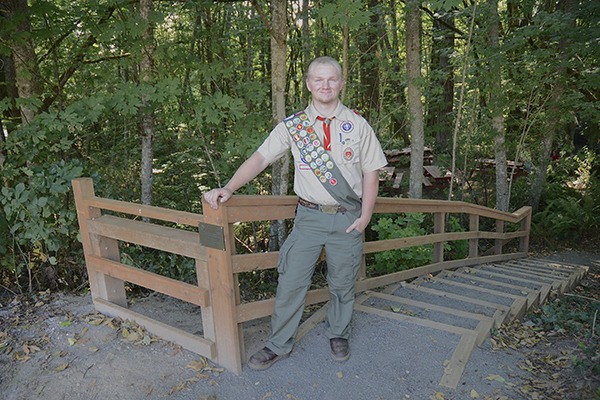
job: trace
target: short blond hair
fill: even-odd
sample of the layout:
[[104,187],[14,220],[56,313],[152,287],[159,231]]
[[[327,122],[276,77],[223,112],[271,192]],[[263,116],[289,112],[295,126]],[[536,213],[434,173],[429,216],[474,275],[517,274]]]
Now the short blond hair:
[[305,80],[308,79],[312,71],[316,65],[329,65],[334,67],[337,71],[340,79],[343,79],[342,70],[341,66],[337,60],[331,57],[327,56],[323,56],[316,58],[309,64],[306,75]]

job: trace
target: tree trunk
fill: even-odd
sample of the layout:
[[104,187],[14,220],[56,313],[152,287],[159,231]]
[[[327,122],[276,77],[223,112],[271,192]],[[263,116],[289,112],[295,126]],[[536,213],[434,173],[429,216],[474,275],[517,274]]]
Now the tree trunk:
[[410,146],[410,139],[406,127],[407,127],[406,114],[400,111],[404,109],[406,104],[405,91],[403,86],[402,71],[406,67],[401,63],[402,57],[400,39],[398,35],[399,29],[397,19],[397,10],[395,0],[390,0],[390,9],[388,17],[390,19],[391,33],[391,51],[397,55],[397,61],[391,66],[393,73],[397,78],[398,85],[402,85],[393,94],[393,100],[396,105],[395,109],[392,114],[392,138],[400,134],[403,140],[403,146],[406,147]]
[[433,18],[432,33],[431,74],[433,78],[433,97],[429,100],[428,125],[435,136],[435,144],[436,154],[450,154],[450,146],[452,134],[452,115],[454,100],[454,73],[453,68],[450,64],[449,55],[454,52],[454,32],[447,26],[453,26],[454,20],[451,14],[445,14],[437,18]]
[[[286,57],[287,49],[286,39],[287,35],[286,8],[286,0],[275,0],[271,2],[271,68],[272,106],[273,126],[285,118]],[[289,181],[290,154],[288,153],[272,165],[272,195],[286,195]],[[279,248],[285,239],[287,234],[284,221],[280,220],[272,224],[271,229],[271,240],[269,244],[270,249]]]
[[542,192],[546,182],[547,172],[548,166],[551,158],[551,154],[553,146],[554,133],[552,129],[556,129],[552,126],[549,130],[549,134],[545,135],[542,142],[542,151],[538,160],[538,166],[534,170],[533,181],[531,185],[529,202],[534,212],[538,210]]
[[[144,94],[142,101],[143,107],[140,112],[140,124],[142,145],[141,164],[141,183],[142,187],[141,202],[148,205],[152,205],[153,161],[153,140],[155,128],[154,116],[147,98]],[[139,9],[141,19],[147,24],[143,36],[143,43],[142,54],[140,64],[140,82],[149,83],[153,82],[153,55],[154,47],[153,26],[149,19],[153,6],[152,0],[140,0]]]
[[[18,21],[17,30],[12,37],[19,39],[10,40],[9,44],[12,54],[12,63],[14,67],[15,84],[19,98],[25,100],[40,97],[42,91],[39,78],[40,76],[37,62],[37,58],[31,38],[31,28],[29,8],[27,0],[5,0],[1,12],[6,19],[14,21]],[[20,110],[21,118],[23,124],[29,123],[37,113],[37,110],[21,102]]]
[[406,57],[408,89],[408,102],[410,123],[411,141],[409,198],[422,198],[422,192],[423,164],[424,142],[424,131],[423,108],[421,97],[421,89],[419,85],[419,81],[421,77],[421,65],[420,61],[421,51],[420,36],[421,38],[421,25],[420,4],[420,0],[408,0],[406,4]]
[[[491,82],[489,95],[490,97],[489,105],[491,118],[491,123],[494,134],[494,146],[496,170],[496,209],[503,211],[508,211],[509,203],[507,160],[505,142],[505,124],[503,110],[503,100],[501,66],[499,60],[491,58],[490,63],[490,76]],[[490,8],[490,23],[489,30],[490,54],[494,55],[499,53],[499,28],[498,5],[497,0],[489,0]]]
[[372,11],[370,18],[370,23],[366,26],[363,34],[365,38],[361,45],[361,50],[362,54],[369,54],[370,56],[360,58],[361,62],[361,84],[363,91],[363,96],[362,105],[364,108],[364,115],[367,120],[374,122],[378,109],[380,92],[379,71],[380,63],[379,58],[378,43],[380,39],[379,30],[379,13],[376,9],[379,2],[378,0],[369,0],[368,8]]
[[[547,172],[550,161],[555,139],[558,139],[565,130],[564,122],[561,122],[561,117],[565,111],[561,109],[561,100],[565,91],[565,82],[560,78],[568,76],[568,72],[566,67],[562,67],[558,70],[556,82],[553,88],[552,102],[551,103],[546,124],[546,133],[542,142],[543,146],[542,150],[535,173],[533,182],[531,186],[529,203],[532,207],[534,211],[538,210],[543,189],[546,182]],[[568,56],[565,53],[565,49],[569,48],[570,42],[563,38],[558,43],[556,52],[563,62],[558,64],[566,65],[565,61]],[[561,0],[555,5],[568,16],[577,3],[576,0]],[[573,29],[576,23],[574,17],[570,22]],[[555,3],[551,3],[547,5],[553,7]],[[556,10],[551,9],[547,12],[553,12]]]

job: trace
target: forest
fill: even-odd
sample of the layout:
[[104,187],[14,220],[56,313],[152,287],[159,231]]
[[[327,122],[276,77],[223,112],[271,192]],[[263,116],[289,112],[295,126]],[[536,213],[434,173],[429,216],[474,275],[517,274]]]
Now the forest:
[[[462,200],[510,212],[526,204],[533,207],[532,241],[550,248],[598,239],[600,224],[600,2],[592,0],[329,0],[174,1],[138,0],[3,0],[0,4],[0,283],[2,290],[15,294],[44,290],[83,288],[87,282],[70,180],[92,176],[98,196],[200,213],[202,192],[225,184],[238,166],[259,146],[277,121],[305,107],[309,99],[302,74],[312,58],[328,54],[341,62],[346,83],[341,100],[369,120],[387,153],[409,148],[409,154],[397,163],[405,172],[399,190],[391,191],[384,181],[379,195]],[[290,165],[284,158],[236,194],[292,194]],[[131,263],[186,280],[193,274],[193,267],[180,260],[131,248],[122,253]],[[414,216],[395,221],[373,218],[369,235],[420,228],[428,222]],[[423,167],[428,161],[453,177],[441,187],[429,188],[424,184]],[[259,243],[270,242],[269,227],[248,227],[248,232],[259,237]]]

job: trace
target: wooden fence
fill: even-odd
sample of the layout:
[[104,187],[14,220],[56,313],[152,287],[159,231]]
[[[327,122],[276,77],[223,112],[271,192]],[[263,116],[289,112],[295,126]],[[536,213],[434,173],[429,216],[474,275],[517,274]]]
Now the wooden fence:
[[[274,298],[252,302],[241,302],[238,281],[239,273],[276,268],[278,252],[236,254],[233,224],[241,222],[283,220],[293,218],[297,201],[296,196],[234,196],[215,211],[204,202],[202,215],[96,197],[92,180],[88,178],[79,178],[72,181],[92,298],[96,309],[105,314],[135,321],[153,333],[207,358],[237,374],[241,372],[245,354],[242,323],[270,315],[274,305]],[[394,214],[408,212],[433,214],[433,232],[423,236],[365,242],[363,253],[363,266],[357,284],[357,293],[448,269],[525,257],[528,250],[532,208],[526,206],[511,214],[463,202],[388,198],[378,198],[373,212]],[[125,287],[126,281],[193,304],[201,308],[202,324],[202,336],[192,334],[128,309]],[[131,243],[195,259],[197,285],[192,285],[124,264],[120,260],[119,242]],[[429,244],[433,244],[433,264],[377,277],[367,277],[364,259],[366,254]],[[468,257],[458,260],[444,260],[444,243],[466,239],[469,243]],[[469,230],[462,232],[446,232],[446,218],[449,214],[469,216]],[[307,305],[325,302],[329,297],[328,288],[310,290],[307,295]],[[494,243],[489,252],[479,254],[479,242],[484,239]],[[512,224],[517,228],[505,233],[505,224]],[[490,219],[494,223],[480,224],[480,218]],[[518,241],[518,246],[509,246],[504,246],[513,240]],[[492,225],[492,230],[482,230],[482,225]]]

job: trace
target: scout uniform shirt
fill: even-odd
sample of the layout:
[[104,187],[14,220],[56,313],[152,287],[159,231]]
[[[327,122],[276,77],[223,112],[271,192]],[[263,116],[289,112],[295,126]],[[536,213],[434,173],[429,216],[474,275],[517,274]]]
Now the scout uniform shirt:
[[[359,198],[362,198],[362,190],[363,174],[377,170],[385,166],[387,161],[380,144],[372,128],[365,119],[339,102],[338,106],[333,115],[329,117],[330,143],[329,155],[342,174]],[[296,145],[283,120],[276,126],[257,151],[271,164],[284,155],[287,150],[291,149],[295,164],[294,185],[294,192],[301,198],[311,202],[323,205],[337,205],[336,201],[323,186]],[[319,119],[318,113],[312,104],[305,111],[310,125],[314,127],[316,134],[324,145],[324,130],[326,122]],[[322,155],[310,158],[309,162],[324,162]]]

